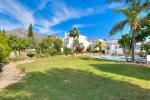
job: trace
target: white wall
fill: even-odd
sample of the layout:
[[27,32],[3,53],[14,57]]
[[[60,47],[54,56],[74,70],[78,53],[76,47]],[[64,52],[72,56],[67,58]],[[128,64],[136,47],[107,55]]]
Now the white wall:
[[[69,33],[65,33],[65,35],[63,39],[62,38],[63,42],[63,47],[65,47],[72,48],[73,46],[73,38],[69,36]],[[88,41],[86,36],[80,35],[79,36],[79,43],[83,43],[83,44],[85,48],[86,51],[86,49],[89,45],[90,44],[89,41]]]

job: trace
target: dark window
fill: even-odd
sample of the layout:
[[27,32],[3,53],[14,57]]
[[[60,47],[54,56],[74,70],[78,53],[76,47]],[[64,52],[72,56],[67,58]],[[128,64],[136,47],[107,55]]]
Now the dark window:
[[107,46],[107,50],[110,50],[110,46]]

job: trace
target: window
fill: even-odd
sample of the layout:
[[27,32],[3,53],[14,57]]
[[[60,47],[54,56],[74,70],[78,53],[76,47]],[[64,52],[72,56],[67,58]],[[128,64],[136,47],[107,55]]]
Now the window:
[[115,46],[115,50],[116,49],[119,47]]
[[110,50],[110,46],[107,46],[107,50]]

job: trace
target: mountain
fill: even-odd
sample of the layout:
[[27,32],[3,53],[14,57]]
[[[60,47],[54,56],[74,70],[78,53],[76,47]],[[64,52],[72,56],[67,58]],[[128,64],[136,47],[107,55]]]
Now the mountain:
[[[28,33],[29,32],[24,29],[25,28],[20,27],[22,28],[19,28],[12,30],[6,32],[6,35],[15,35],[19,37],[23,38],[27,37]],[[44,34],[34,33],[34,37],[37,39],[42,39],[47,37],[49,35]]]

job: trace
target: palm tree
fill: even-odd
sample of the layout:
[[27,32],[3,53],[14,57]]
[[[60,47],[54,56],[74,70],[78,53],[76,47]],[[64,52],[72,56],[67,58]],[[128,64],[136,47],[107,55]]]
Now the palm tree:
[[125,56],[126,61],[128,62],[128,54],[130,54],[131,48],[131,38],[129,34],[126,34],[122,35],[121,39],[119,39],[118,43],[120,44],[123,50],[123,52]]
[[74,28],[70,30],[69,36],[73,38],[73,52],[74,54],[76,44],[78,40],[79,36],[79,32],[77,28]]
[[150,6],[150,2],[140,3],[140,0],[134,0],[139,3],[137,3],[133,5],[130,5],[126,8],[121,8],[115,9],[115,12],[122,13],[125,17],[125,19],[114,25],[111,31],[110,32],[110,36],[111,36],[118,32],[123,30],[126,25],[130,26],[130,32],[132,40],[132,62],[135,62],[135,48],[136,42],[135,38],[136,34],[138,34],[140,32],[141,28],[141,24],[146,22],[150,20],[149,19],[145,17],[142,17],[140,16],[143,11],[148,9]]
[[102,42],[98,41],[96,41],[96,46],[95,47],[99,49],[100,56],[101,56],[102,46]]

